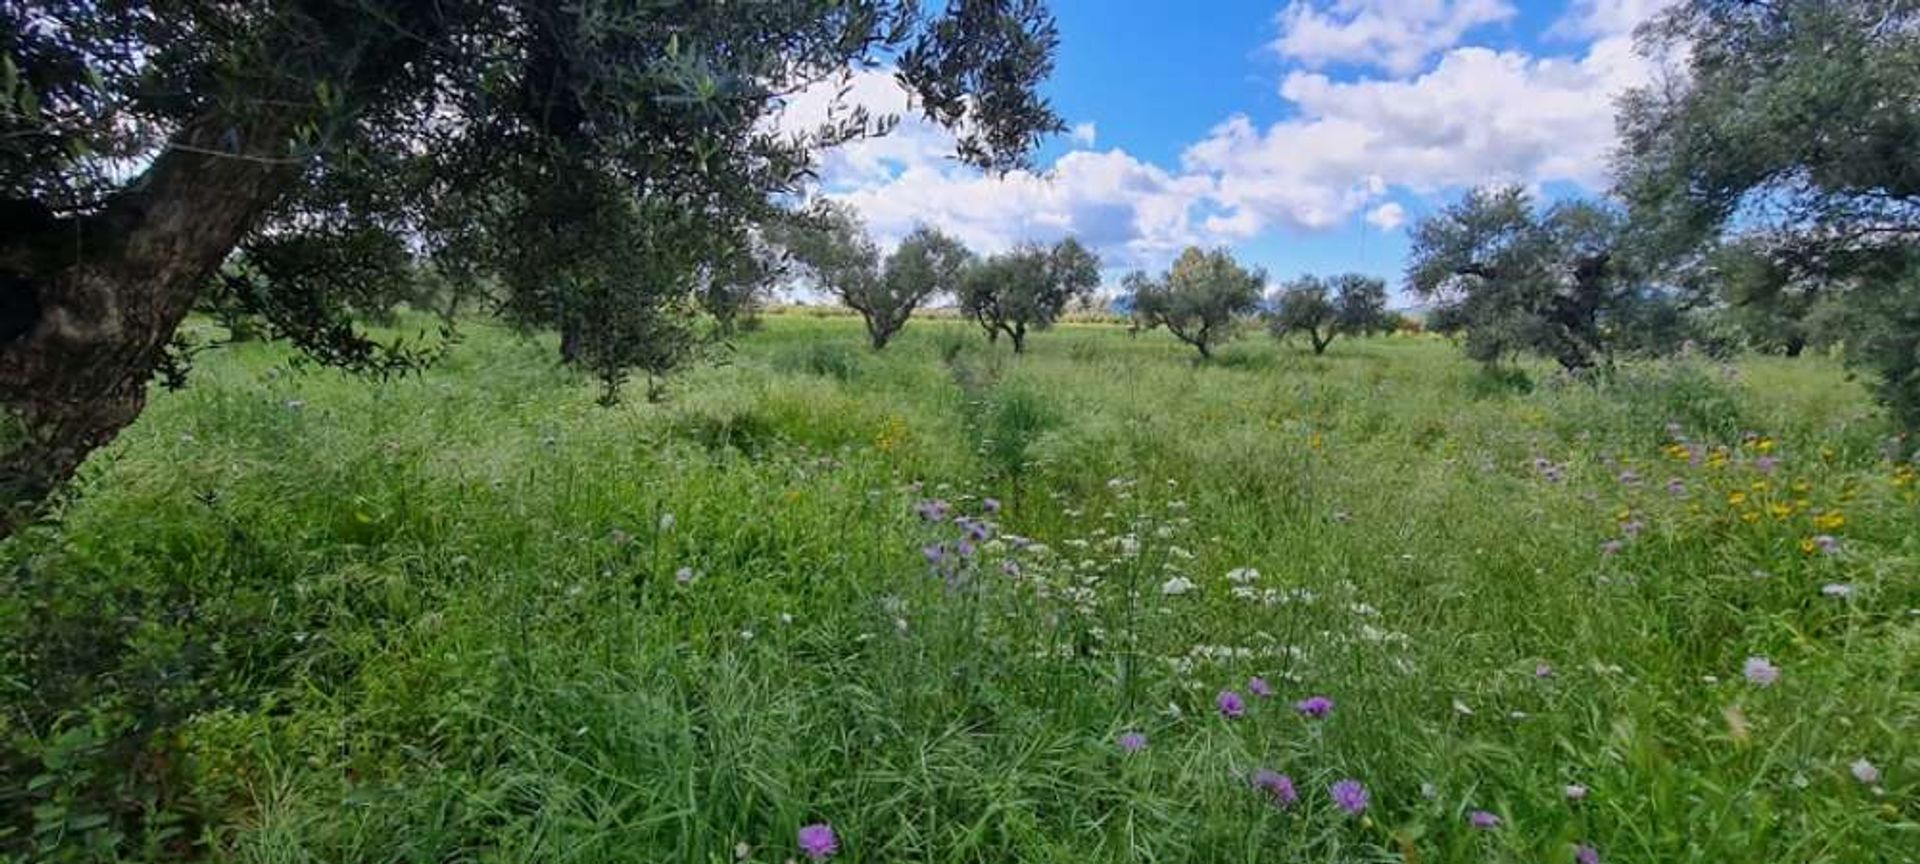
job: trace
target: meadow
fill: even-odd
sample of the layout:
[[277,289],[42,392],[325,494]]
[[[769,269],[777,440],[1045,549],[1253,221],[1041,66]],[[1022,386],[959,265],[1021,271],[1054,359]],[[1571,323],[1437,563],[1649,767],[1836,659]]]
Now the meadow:
[[235,861],[1438,862],[1870,862],[1920,859],[1920,487],[1886,451],[1887,423],[1836,363],[1817,357],[1627,363],[1603,383],[1490,378],[1437,336],[1339,340],[1325,356],[1250,336],[1205,365],[1165,334],[1074,324],[1038,334],[1023,357],[958,321],[916,320],[886,352],[868,352],[856,321],[779,314],[712,363],[672,379],[664,402],[597,407],[595,386],[558,366],[555,346],[474,321],[460,346],[425,374],[374,384],[292,364],[283,348],[243,344],[201,354],[185,390],[158,393],[137,425],[92,460],[58,521],[5,540],[1,606],[0,845],[20,860],[193,857]]

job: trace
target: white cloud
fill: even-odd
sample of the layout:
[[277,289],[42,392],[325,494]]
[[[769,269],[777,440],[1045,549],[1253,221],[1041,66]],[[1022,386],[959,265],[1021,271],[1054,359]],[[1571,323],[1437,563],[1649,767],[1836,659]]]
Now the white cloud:
[[1612,95],[1644,80],[1649,70],[1624,36],[1599,40],[1580,58],[1546,58],[1474,47],[1449,50],[1431,71],[1413,78],[1336,81],[1320,73],[1296,72],[1285,77],[1280,93],[1295,106],[1296,116],[1261,129],[1243,115],[1231,118],[1184,152],[1185,168],[1214,176],[1224,206],[1258,214],[1257,222],[1315,229],[1341,224],[1378,197],[1384,184],[1426,195],[1497,180],[1533,184],[1566,180],[1598,191],[1606,186],[1606,156],[1614,140]]
[[1387,202],[1369,211],[1365,218],[1366,222],[1384,231],[1393,231],[1405,224],[1407,217],[1405,209],[1398,202]]
[[1629,36],[1638,25],[1671,7],[1678,0],[1573,0],[1564,16],[1553,24],[1548,33],[1553,36],[1576,39],[1600,39],[1619,36]]
[[1097,125],[1090,121],[1077,124],[1073,127],[1071,135],[1073,141],[1082,147],[1091,148],[1095,145],[1097,137]]
[[1457,46],[1467,33],[1478,27],[1511,19],[1516,11],[1506,0],[1334,0],[1323,7],[1317,0],[1293,0],[1276,18],[1282,34],[1269,46],[1281,55],[1315,69],[1340,62],[1375,67],[1400,76],[1420,70],[1433,54]]

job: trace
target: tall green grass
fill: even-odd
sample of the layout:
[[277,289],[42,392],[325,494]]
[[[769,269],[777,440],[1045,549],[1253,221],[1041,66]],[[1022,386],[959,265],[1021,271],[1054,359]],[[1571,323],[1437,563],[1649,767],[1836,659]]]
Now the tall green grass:
[[[7,541],[1,603],[0,848],[17,861],[194,857],[249,861],[789,861],[802,824],[830,822],[844,861],[1571,861],[1578,843],[1613,861],[1904,861],[1920,846],[1920,510],[1911,478],[1878,452],[1885,425],[1835,366],[1817,359],[1635,365],[1596,385],[1533,372],[1531,389],[1491,386],[1443,340],[1342,341],[1323,357],[1250,339],[1203,366],[1169,338],[1104,326],[1057,327],[1016,358],[961,322],[917,322],[883,354],[861,349],[857,321],[776,316],[724,363],[675,379],[666,403],[595,407],[593,386],[556,367],[553,347],[478,325],[442,367],[379,385],[289,367],[279,349],[251,345],[204,355],[187,391],[157,394],[146,416],[90,466],[58,522]],[[960,529],[914,513],[929,498],[993,523],[993,536],[941,578],[922,549],[957,542]],[[1289,773],[1302,800],[1283,810],[1248,785],[1258,767]],[[1362,817],[1335,809],[1326,788],[1351,776],[1373,793]],[[1741,678],[1750,655],[1784,670],[1770,688]],[[1291,707],[1310,694],[1335,699],[1332,716],[1310,721]],[[1251,702],[1235,721],[1213,708],[1227,688]],[[1467,825],[1476,808],[1503,818],[1495,831]],[[1129,756],[1114,741],[1140,731],[1150,744]],[[1864,757],[1882,776],[1863,784],[1848,766]],[[1271,700],[1247,691],[1254,675],[1278,689]]]

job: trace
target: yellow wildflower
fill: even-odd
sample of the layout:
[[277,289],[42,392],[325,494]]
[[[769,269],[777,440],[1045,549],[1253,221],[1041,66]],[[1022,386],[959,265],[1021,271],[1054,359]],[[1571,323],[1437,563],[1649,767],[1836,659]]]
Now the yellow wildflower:
[[1846,521],[1844,514],[1838,511],[1830,510],[1817,515],[1813,519],[1813,523],[1816,528],[1823,531],[1832,531],[1843,527]]
[[1744,504],[1747,500],[1748,496],[1746,492],[1741,490],[1734,490],[1728,494],[1727,499],[1728,504],[1732,506],[1739,506]]

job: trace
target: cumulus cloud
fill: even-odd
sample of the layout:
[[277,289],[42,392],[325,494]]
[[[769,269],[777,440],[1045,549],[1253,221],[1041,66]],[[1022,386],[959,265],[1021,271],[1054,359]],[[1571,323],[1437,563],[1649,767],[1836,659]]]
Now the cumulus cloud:
[[1294,72],[1284,79],[1280,94],[1295,106],[1295,116],[1260,129],[1245,115],[1231,118],[1184,152],[1186,169],[1214,176],[1224,205],[1257,214],[1257,222],[1312,229],[1342,223],[1376,198],[1383,183],[1423,195],[1497,180],[1530,184],[1564,180],[1598,190],[1606,186],[1606,157],[1614,139],[1613,94],[1646,80],[1649,70],[1625,36],[1596,41],[1580,58],[1543,58],[1476,47],[1451,49],[1430,72],[1412,78],[1338,81],[1316,72]]
[[1077,124],[1073,127],[1071,136],[1074,142],[1082,147],[1090,148],[1095,145],[1097,137],[1097,125],[1090,121]]
[[1387,202],[1376,207],[1367,213],[1365,220],[1368,224],[1372,225],[1384,231],[1393,231],[1405,224],[1407,216],[1404,208],[1398,202]]
[[1639,24],[1652,18],[1673,5],[1678,0],[1573,0],[1568,10],[1549,30],[1549,35],[1574,39],[1599,39],[1630,35]]
[[1432,55],[1458,45],[1468,32],[1480,26],[1509,20],[1516,11],[1506,0],[1338,0],[1324,5],[1314,0],[1293,0],[1277,17],[1281,35],[1270,46],[1279,55],[1313,68],[1342,63],[1376,67],[1395,75],[1407,75],[1422,69]]

